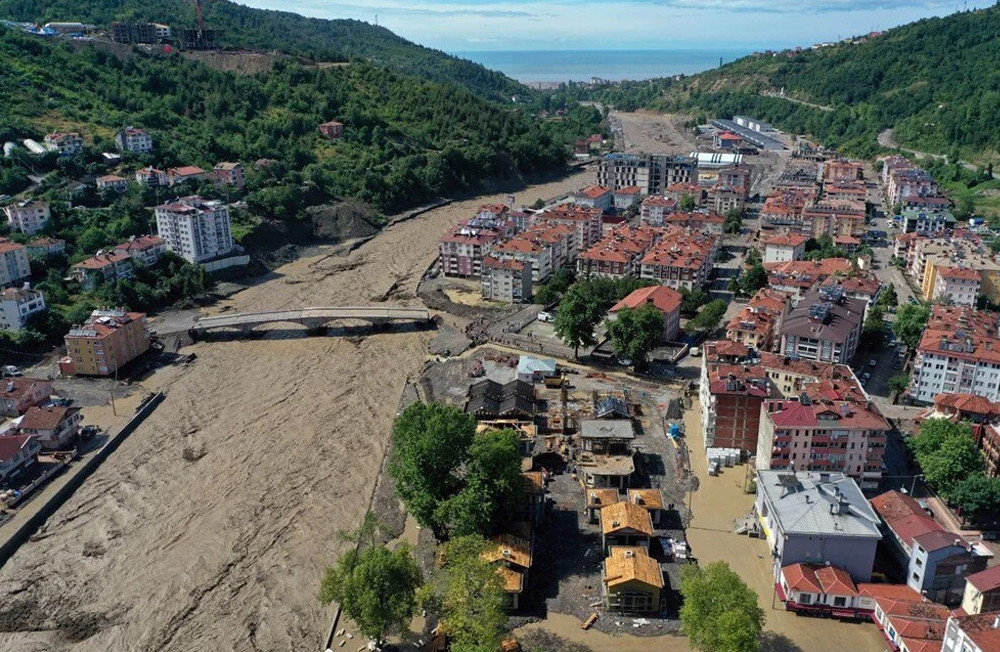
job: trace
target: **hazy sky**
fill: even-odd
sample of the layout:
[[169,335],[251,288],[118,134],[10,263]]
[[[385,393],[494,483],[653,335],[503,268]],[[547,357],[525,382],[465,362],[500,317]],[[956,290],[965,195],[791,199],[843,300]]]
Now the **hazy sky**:
[[378,23],[415,42],[449,51],[490,50],[700,48],[759,48],[807,45],[903,24],[923,17],[950,13],[965,6],[970,8],[992,4],[992,0],[974,0],[965,4],[938,0],[508,0],[497,2],[486,0],[344,0],[236,0],[250,6],[291,11],[321,18],[352,18],[373,22],[377,13]]

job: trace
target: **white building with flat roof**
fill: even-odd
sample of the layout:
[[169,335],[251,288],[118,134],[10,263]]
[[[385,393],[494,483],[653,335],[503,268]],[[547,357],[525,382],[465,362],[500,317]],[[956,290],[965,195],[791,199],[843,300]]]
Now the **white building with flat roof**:
[[44,297],[41,292],[32,289],[26,284],[20,288],[10,288],[0,291],[0,330],[5,330],[13,332],[18,332],[27,326],[28,321],[31,315],[44,311],[46,307]]
[[234,251],[235,245],[231,232],[230,214],[228,208],[223,202],[215,200],[206,200],[196,195],[177,199],[172,202],[156,207],[155,212],[159,236],[166,241],[167,249],[176,253],[190,262],[199,263],[224,256]]

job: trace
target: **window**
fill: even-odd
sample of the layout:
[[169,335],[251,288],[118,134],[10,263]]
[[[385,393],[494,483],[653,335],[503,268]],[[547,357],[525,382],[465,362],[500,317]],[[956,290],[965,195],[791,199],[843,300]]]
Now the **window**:
[[811,604],[812,598],[811,594],[800,593],[798,602],[802,604]]
[[846,606],[846,597],[835,597],[834,600],[834,606],[837,607],[842,607]]

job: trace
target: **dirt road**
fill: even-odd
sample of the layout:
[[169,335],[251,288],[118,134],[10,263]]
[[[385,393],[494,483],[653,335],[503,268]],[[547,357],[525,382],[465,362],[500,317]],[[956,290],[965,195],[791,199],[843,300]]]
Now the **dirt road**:
[[[425,362],[431,333],[384,334],[352,339],[300,337],[299,333],[277,330],[262,340],[204,343],[189,347],[199,358],[185,374],[155,374],[150,384],[167,390],[167,399],[33,539],[0,571],[0,650],[32,651],[319,650],[330,614],[316,600],[321,571],[341,550],[337,530],[353,528],[362,518],[387,445],[389,431],[406,378],[416,376]],[[505,201],[506,194],[459,202],[390,228],[346,257],[323,254],[278,268],[269,279],[227,300],[234,310],[259,310],[311,305],[420,305],[415,287],[436,254],[439,235],[484,202]],[[589,171],[517,193],[524,204],[579,188],[593,179]]]

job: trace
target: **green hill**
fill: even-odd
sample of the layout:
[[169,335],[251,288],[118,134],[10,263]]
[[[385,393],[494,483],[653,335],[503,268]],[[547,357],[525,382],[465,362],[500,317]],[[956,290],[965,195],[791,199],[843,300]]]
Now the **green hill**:
[[[878,132],[894,127],[896,139],[905,146],[977,160],[997,158],[1000,145],[1000,39],[1000,8],[995,7],[913,22],[861,43],[805,50],[752,55],[722,67],[677,81],[663,80],[599,89],[596,94],[623,107],[642,106],[715,115],[750,113],[769,120],[788,131],[812,134],[830,144],[863,154],[875,152]],[[781,98],[761,96],[762,92],[781,91],[791,98],[831,107],[832,111],[810,107]]]
[[[500,73],[489,70],[477,64],[407,41],[386,29],[355,20],[329,20],[309,18],[289,12],[255,9],[224,0],[216,0],[204,4],[205,24],[222,30],[224,45],[228,47],[274,50],[326,61],[340,61],[356,58],[363,58],[398,71],[442,82],[458,84],[495,99],[508,99],[513,95],[528,95],[528,89]],[[175,28],[195,26],[194,0],[0,0],[0,18],[41,23],[52,21],[82,21],[107,29],[114,20],[134,20],[166,23]]]

